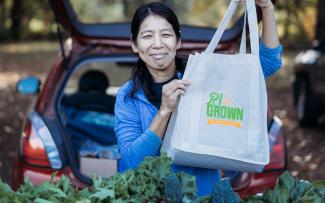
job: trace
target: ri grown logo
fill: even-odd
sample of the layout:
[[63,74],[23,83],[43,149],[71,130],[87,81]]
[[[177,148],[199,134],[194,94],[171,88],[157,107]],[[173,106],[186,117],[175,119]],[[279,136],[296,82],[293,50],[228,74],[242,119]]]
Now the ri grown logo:
[[209,95],[210,99],[207,103],[206,108],[206,112],[208,119],[208,124],[211,125],[215,124],[216,125],[232,126],[233,127],[241,128],[242,126],[244,115],[244,109],[240,107],[236,107],[232,102],[230,97],[222,93],[221,93],[214,92]]

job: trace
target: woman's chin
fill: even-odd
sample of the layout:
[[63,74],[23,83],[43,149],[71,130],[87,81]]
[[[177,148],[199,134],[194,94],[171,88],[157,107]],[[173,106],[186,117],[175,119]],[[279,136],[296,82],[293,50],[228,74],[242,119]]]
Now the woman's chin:
[[167,69],[168,65],[165,65],[169,63],[166,63],[166,62],[162,60],[163,61],[154,61],[156,62],[152,64],[154,64],[153,68],[159,70],[163,70]]
[[157,69],[161,70],[165,70],[164,71],[171,68],[171,66],[170,65],[166,65],[166,63],[162,64],[159,65],[161,66],[157,66]]

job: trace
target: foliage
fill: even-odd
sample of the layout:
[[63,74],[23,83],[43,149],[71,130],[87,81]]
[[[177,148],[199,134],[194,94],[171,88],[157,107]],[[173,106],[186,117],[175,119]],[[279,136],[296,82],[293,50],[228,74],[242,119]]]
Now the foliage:
[[293,203],[320,203],[325,202],[325,181],[320,181],[310,182],[302,180],[298,180],[298,179],[292,176],[288,172],[284,172],[280,177],[276,186],[273,190],[269,190],[265,192],[260,196],[253,196],[248,198],[243,201],[245,203],[284,203],[288,202]]
[[[175,173],[170,170],[171,160],[165,154],[159,157],[147,157],[138,168],[117,174],[108,179],[103,179],[99,177],[93,177],[93,186],[79,190],[72,185],[68,177],[63,175],[58,181],[54,181],[55,174],[50,181],[38,185],[34,185],[26,179],[21,187],[15,192],[6,184],[0,181],[0,202],[7,203],[11,202],[18,203],[26,203],[30,202],[41,203],[54,203],[58,202],[67,203],[92,203],[105,202],[109,203],[140,202],[160,202],[160,201],[192,203],[206,203],[210,202],[215,203],[235,203],[240,201],[238,195],[232,191],[229,179],[217,180],[212,195],[196,198],[196,190],[197,192],[195,177],[182,172]],[[311,182],[299,180],[285,171],[280,177],[274,190],[268,190],[261,195],[251,196],[241,202],[245,203],[311,203],[320,203],[325,202],[325,181],[319,181]]]
[[233,191],[229,179],[226,179],[222,180],[217,180],[216,184],[215,184],[213,192],[211,196],[212,203],[236,203],[240,201],[240,200],[239,196],[235,193]]
[[165,182],[164,193],[167,200],[176,203],[181,203],[183,198],[181,182],[179,178],[174,174],[170,174],[165,178]]
[[[305,43],[309,43],[310,41],[315,39],[315,35],[316,17],[317,9],[322,9],[316,7],[317,0],[303,0],[305,1],[297,0],[288,1],[286,0],[276,0],[276,11],[278,20],[278,28],[280,37],[283,43],[290,44],[294,46],[298,46]],[[298,40],[301,43],[298,45],[297,43]]]
[[48,0],[40,0],[36,1],[32,0],[0,0],[0,40],[12,40],[29,39],[43,37],[51,37],[55,34],[55,30],[53,30],[54,20]]
[[65,203],[73,203],[71,202],[82,203],[109,202],[113,203],[130,202],[140,202],[144,201],[151,202],[158,202],[165,198],[164,189],[169,177],[173,177],[175,181],[179,181],[178,188],[174,188],[182,194],[177,194],[187,202],[195,199],[196,190],[195,177],[182,173],[172,173],[170,169],[171,160],[165,155],[163,155],[155,158],[151,157],[146,158],[139,167],[133,170],[127,170],[126,172],[117,174],[108,179],[103,179],[99,177],[93,177],[93,186],[79,191],[71,185],[69,178],[63,175],[59,181],[54,181],[54,175],[50,182],[46,182],[39,185],[33,185],[30,181],[26,180],[16,193],[6,184],[0,181],[0,202],[8,202],[23,203],[27,202],[46,203],[60,202]]

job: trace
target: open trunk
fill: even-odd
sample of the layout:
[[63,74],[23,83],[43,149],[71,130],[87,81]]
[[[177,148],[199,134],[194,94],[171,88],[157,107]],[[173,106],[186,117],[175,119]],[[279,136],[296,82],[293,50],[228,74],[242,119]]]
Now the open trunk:
[[114,131],[114,111],[115,97],[117,90],[123,83],[129,79],[132,67],[137,60],[136,56],[128,55],[110,56],[105,55],[84,59],[68,72],[71,72],[67,76],[67,81],[60,95],[60,100],[58,107],[60,118],[65,131],[64,135],[68,138],[69,147],[75,164],[70,164],[84,176],[83,179],[89,180],[90,176],[95,173],[104,177],[108,177],[114,174],[118,171],[118,161],[120,158],[116,137]]

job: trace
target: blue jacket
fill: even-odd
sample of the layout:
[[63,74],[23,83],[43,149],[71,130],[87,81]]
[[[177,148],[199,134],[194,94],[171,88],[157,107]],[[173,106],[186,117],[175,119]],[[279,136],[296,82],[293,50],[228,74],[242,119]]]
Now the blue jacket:
[[[120,162],[119,173],[126,169],[137,167],[141,161],[143,161],[146,156],[155,156],[159,155],[160,147],[163,141],[156,134],[148,129],[158,110],[154,105],[149,102],[142,89],[135,93],[135,97],[130,97],[130,92],[132,88],[132,81],[128,81],[120,88],[116,96],[115,111],[116,120],[115,121],[115,131],[122,158]],[[219,170],[189,167],[172,165],[172,169],[175,171],[182,171],[192,175],[196,176],[196,180],[198,189],[198,196],[211,194],[215,181],[220,178]],[[268,48],[262,43],[260,45],[260,60],[265,78],[276,72],[282,66],[282,46],[280,45],[276,48],[272,49]]]

